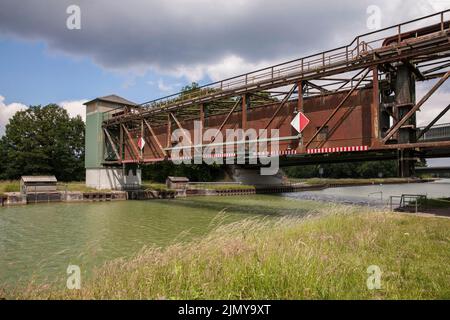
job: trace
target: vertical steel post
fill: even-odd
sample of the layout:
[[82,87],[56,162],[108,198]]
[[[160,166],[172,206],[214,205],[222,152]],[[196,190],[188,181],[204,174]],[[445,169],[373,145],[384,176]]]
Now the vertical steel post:
[[242,97],[241,117],[241,128],[245,131],[247,128],[247,104],[249,100],[248,94],[247,96],[245,93]]
[[[144,139],[144,122],[142,118],[141,123],[141,139]],[[144,157],[144,149],[143,147],[140,151],[141,159],[142,161]]]
[[298,95],[297,108],[297,112],[303,112],[303,82],[301,81],[300,80],[297,84]]
[[360,39],[358,36],[357,41],[357,57],[359,57],[360,51]]
[[166,147],[169,148],[171,147],[171,132],[172,134],[171,125],[171,117],[169,112],[167,115],[167,136]]
[[200,130],[201,136],[203,136],[204,124],[205,119],[204,106],[203,104],[200,104]]
[[123,138],[123,131],[122,126],[120,123],[119,130],[120,128],[119,139],[119,151],[120,159],[118,159],[121,163],[123,159],[123,150],[124,152],[123,143],[124,143]]
[[[303,98],[303,83],[302,81],[298,81],[297,86],[298,93],[297,106],[297,113],[301,112],[304,113]],[[301,137],[297,142],[296,149],[299,148],[299,151],[303,153],[304,152],[306,151],[303,145],[303,136],[301,136]]]
[[372,70],[373,74],[373,82],[371,111],[372,119],[372,139],[371,143],[372,145],[378,141],[380,137],[379,119],[380,109],[380,100],[378,74],[378,67],[374,66]]

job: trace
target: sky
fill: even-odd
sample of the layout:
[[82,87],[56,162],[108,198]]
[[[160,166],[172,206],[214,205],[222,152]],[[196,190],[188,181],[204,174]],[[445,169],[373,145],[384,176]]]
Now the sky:
[[[140,103],[177,92],[185,85],[193,81],[203,84],[249,71],[350,43],[357,34],[369,32],[367,21],[369,17],[368,8],[376,4],[380,10],[380,26],[384,27],[404,21],[450,8],[450,0],[382,0],[304,1],[224,0],[131,0],[125,1],[91,0],[0,0],[0,135],[4,134],[4,126],[14,113],[29,106],[56,103],[67,109],[72,116],[79,114],[84,117],[84,102],[99,96],[117,94],[135,102]],[[450,84],[439,90],[419,116],[419,125],[428,123],[450,96]],[[70,29],[67,24],[72,18],[73,11],[67,10],[72,4],[80,8],[80,29]],[[418,97],[434,83],[430,82],[418,87]],[[450,122],[449,115],[440,122]]]

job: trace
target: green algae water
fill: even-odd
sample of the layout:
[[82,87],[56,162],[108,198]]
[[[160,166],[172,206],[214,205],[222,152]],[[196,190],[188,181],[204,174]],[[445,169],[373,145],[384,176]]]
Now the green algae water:
[[279,196],[256,195],[237,197],[204,197],[169,200],[129,201],[70,204],[41,204],[16,207],[0,208],[0,285],[14,285],[32,280],[45,283],[67,278],[66,270],[69,265],[79,265],[83,276],[89,276],[95,268],[110,260],[135,254],[145,246],[158,246],[162,247],[181,241],[189,241],[196,237],[206,234],[219,223],[224,224],[252,217],[264,218],[282,215],[304,215],[325,204],[286,198]]

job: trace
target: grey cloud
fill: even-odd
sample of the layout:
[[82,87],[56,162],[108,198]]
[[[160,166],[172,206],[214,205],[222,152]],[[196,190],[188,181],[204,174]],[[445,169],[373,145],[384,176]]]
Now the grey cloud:
[[[152,67],[162,70],[170,70],[180,66],[188,66],[194,64],[212,64],[229,55],[236,55],[249,62],[276,61],[299,56],[350,42],[357,33],[366,32],[366,7],[376,1],[310,1],[223,0],[161,0],[149,1],[139,0],[119,1],[97,0],[44,0],[40,1],[26,0],[2,0],[0,4],[0,34],[45,41],[51,49],[78,56],[87,56],[100,65],[110,69],[145,68]],[[67,30],[66,25],[66,8],[73,3],[81,7],[82,30]],[[390,1],[391,5],[383,15],[388,17],[397,6]],[[387,1],[378,1],[382,9]],[[409,15],[406,7],[400,15]],[[399,17],[399,13],[395,11],[395,17]],[[419,0],[420,4],[428,2]]]

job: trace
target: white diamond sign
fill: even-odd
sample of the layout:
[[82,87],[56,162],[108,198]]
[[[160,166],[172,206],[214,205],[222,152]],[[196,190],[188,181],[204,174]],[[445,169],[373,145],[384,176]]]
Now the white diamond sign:
[[297,131],[300,133],[304,130],[309,123],[311,121],[301,112],[299,112],[292,121],[291,124],[296,130]]
[[138,148],[139,146],[140,150],[144,150],[143,149],[145,145],[145,141],[141,136],[138,140]]

